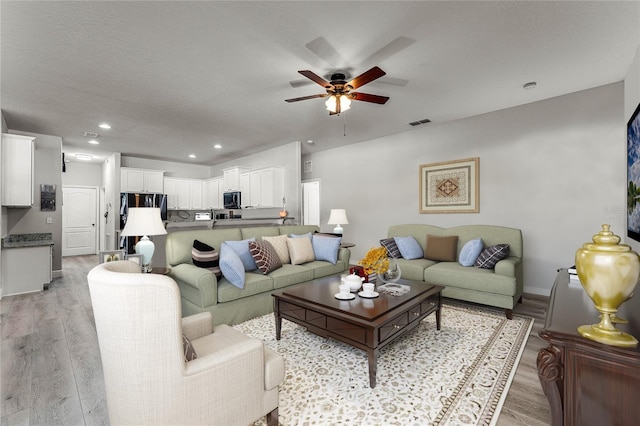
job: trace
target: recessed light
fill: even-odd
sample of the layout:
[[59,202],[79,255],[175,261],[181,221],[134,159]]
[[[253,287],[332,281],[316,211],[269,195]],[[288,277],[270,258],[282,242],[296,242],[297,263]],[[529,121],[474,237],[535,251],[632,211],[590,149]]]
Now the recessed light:
[[93,139],[91,140],[89,140],[88,143],[93,145],[97,145],[100,143],[97,140]]
[[220,149],[223,147],[219,144],[215,144],[214,147],[216,149]]
[[93,156],[89,154],[77,153],[78,154],[74,154],[75,158],[79,160],[88,161],[92,160],[93,158]]
[[536,82],[529,82],[523,85],[523,89],[527,90],[531,90],[535,88],[536,88],[537,84]]
[[111,129],[111,126],[109,124],[105,123],[101,123],[100,125],[99,123],[99,127],[103,129]]
[[307,140],[307,144],[312,144],[315,142],[312,140]]
[[188,157],[191,158],[196,158],[196,155],[194,154],[189,154]]

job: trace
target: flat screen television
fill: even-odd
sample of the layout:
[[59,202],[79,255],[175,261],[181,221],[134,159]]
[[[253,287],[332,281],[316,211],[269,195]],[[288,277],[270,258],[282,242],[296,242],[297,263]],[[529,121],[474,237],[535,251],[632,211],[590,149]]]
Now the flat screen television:
[[628,237],[640,242],[640,103],[635,110],[627,124],[627,233]]

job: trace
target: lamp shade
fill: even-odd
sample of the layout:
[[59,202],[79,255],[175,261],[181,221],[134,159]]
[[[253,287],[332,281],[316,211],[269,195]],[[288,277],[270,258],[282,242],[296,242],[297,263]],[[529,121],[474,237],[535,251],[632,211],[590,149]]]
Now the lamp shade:
[[346,209],[331,209],[328,224],[333,225],[338,225],[334,228],[334,232],[337,233],[342,234],[343,230],[341,226],[343,224],[349,224],[346,214]]
[[120,236],[139,236],[162,235],[167,233],[161,218],[160,208],[143,207],[145,208],[129,208],[125,226]]

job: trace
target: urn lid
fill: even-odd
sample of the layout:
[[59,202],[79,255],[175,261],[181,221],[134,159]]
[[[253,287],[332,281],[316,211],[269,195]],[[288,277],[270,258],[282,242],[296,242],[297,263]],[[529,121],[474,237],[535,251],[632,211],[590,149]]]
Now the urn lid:
[[584,243],[582,249],[592,251],[596,250],[601,251],[624,252],[631,252],[631,247],[625,244],[620,244],[621,238],[610,231],[610,224],[603,224],[600,232],[592,236],[593,243]]

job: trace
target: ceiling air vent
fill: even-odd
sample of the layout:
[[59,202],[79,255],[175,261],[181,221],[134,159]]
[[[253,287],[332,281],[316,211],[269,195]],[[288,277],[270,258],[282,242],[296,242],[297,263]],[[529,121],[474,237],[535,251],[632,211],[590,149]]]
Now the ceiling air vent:
[[432,121],[429,119],[424,119],[420,120],[408,123],[412,126],[417,126],[423,124],[429,123]]
[[99,134],[92,132],[84,132],[84,136],[90,138],[98,138],[99,136]]

